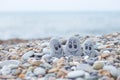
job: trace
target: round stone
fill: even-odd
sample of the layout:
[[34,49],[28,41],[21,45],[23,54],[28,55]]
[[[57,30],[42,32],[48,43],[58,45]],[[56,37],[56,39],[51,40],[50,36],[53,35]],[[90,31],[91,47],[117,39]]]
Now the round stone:
[[34,69],[33,73],[36,75],[45,75],[46,71],[46,70],[40,67],[38,67]]
[[103,68],[104,64],[102,61],[96,61],[93,65],[93,69],[98,70]]

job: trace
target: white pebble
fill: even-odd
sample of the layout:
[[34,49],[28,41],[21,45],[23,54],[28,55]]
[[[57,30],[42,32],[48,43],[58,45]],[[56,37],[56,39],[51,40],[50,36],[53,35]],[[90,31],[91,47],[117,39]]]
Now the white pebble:
[[46,70],[40,67],[39,67],[35,69],[34,69],[33,73],[36,75],[45,75],[46,71]]
[[102,69],[104,65],[105,64],[101,61],[98,61],[94,62],[93,68],[96,70]]
[[11,70],[12,69],[7,66],[3,66],[3,68],[1,70],[2,75],[6,75],[10,74]]
[[81,70],[77,70],[79,71],[73,71],[68,73],[67,77],[70,78],[76,78],[81,77],[85,75],[85,72]]
[[31,56],[35,53],[32,51],[28,51],[30,52],[26,52],[22,57],[22,59],[27,60],[31,57],[29,56]]
[[13,66],[19,66],[20,62],[19,60],[8,60],[4,61],[1,61],[0,63],[0,67],[7,66],[11,65],[11,66],[15,65]]

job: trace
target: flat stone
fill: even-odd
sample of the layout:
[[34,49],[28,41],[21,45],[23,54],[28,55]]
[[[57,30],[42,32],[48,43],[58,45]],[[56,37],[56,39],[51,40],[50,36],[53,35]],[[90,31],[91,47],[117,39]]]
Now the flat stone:
[[88,64],[81,64],[77,66],[76,69],[79,70],[85,70],[85,71],[93,68]]
[[81,70],[76,70],[78,71],[72,71],[68,73],[67,77],[70,78],[76,78],[85,76],[85,71]]
[[19,66],[20,62],[19,60],[7,60],[5,61],[1,61],[0,63],[0,67],[11,65],[12,67],[12,65],[15,66]]
[[22,59],[27,60],[31,57],[30,56],[34,55],[34,51],[29,51],[25,53],[22,57]]

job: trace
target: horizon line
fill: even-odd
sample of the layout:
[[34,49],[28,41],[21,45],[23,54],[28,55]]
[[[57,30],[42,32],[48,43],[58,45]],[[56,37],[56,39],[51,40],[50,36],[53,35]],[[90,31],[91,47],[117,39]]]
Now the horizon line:
[[70,12],[74,13],[75,12],[75,13],[84,12],[120,12],[120,10],[83,10],[81,11],[0,11],[0,13],[25,13],[23,12],[27,13],[31,12],[29,13],[41,13],[39,12],[43,13],[47,12],[52,13],[59,13],[57,12],[65,13]]

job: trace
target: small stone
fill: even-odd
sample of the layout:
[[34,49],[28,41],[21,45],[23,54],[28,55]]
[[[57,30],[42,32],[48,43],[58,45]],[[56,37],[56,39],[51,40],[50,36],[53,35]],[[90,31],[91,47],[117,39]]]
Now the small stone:
[[25,63],[19,66],[25,68],[26,68],[32,65],[29,63]]
[[120,74],[117,78],[117,80],[120,80]]
[[109,71],[105,70],[99,70],[99,75],[102,76],[106,76],[111,77],[111,73]]
[[79,70],[92,71],[93,71],[92,67],[88,64],[81,64],[77,66],[76,69]]
[[44,80],[56,80],[56,76],[53,72],[52,74],[49,74],[45,75]]
[[76,70],[76,66],[72,66],[71,69],[72,71]]
[[114,37],[117,37],[119,34],[116,32],[112,33],[113,38]]
[[94,58],[89,58],[91,59],[87,59],[86,62],[91,65],[95,64],[93,63],[98,59]]
[[34,53],[34,58],[37,58],[35,59],[40,60],[42,58],[43,54],[41,53]]
[[25,79],[29,80],[36,75],[32,73],[34,72],[30,71],[26,71],[28,72],[25,74]]
[[48,42],[45,42],[41,44],[41,47],[44,48],[50,45],[49,44]]
[[66,39],[61,39],[60,41],[62,45],[65,45],[67,41]]
[[31,66],[26,70],[29,71],[33,71],[35,67]]
[[36,58],[31,58],[27,60],[29,61],[28,62],[32,65],[35,66],[39,66],[42,62],[39,60],[34,59]]
[[98,80],[115,80],[112,78],[107,76],[103,76],[103,77]]
[[29,51],[25,53],[22,57],[22,59],[27,60],[33,55],[34,55],[34,52],[33,51]]
[[90,76],[91,77],[90,73],[86,72],[84,78],[88,80],[89,80]]
[[107,65],[103,67],[103,69],[109,71],[110,72],[112,76],[117,77],[120,73],[120,71],[115,67],[111,65]]
[[60,69],[62,70],[59,70],[58,74],[57,72],[57,77],[60,78],[65,78],[68,72],[69,71],[64,70]]
[[64,62],[65,64],[65,59],[63,58],[59,58],[61,59],[57,59],[55,63],[57,64],[55,65],[59,68],[61,68],[65,65]]
[[51,69],[52,67],[53,66],[48,63],[44,63],[39,66],[42,67],[46,69]]
[[19,78],[24,79],[25,75],[26,74],[21,73],[19,76]]
[[45,80],[45,77],[41,77],[43,78],[36,79],[39,80]]
[[9,75],[11,73],[11,69],[7,66],[3,66],[3,68],[1,70],[2,75]]
[[72,71],[68,73],[67,77],[70,78],[74,78],[83,77],[85,74],[86,73],[82,70],[78,70],[76,71]]
[[102,57],[100,58],[105,58],[110,56],[110,52],[108,51],[104,51],[100,56]]
[[18,59],[18,56],[16,55],[10,55],[9,58],[9,60],[14,60]]
[[19,66],[20,62],[19,60],[7,60],[5,61],[1,61],[0,63],[0,67],[6,66],[10,65]]
[[23,71],[21,69],[18,69],[13,72],[15,73],[13,74],[18,75]]
[[106,50],[102,52],[104,53],[102,54],[110,54],[110,51]]
[[98,72],[96,71],[94,71],[90,73],[90,76],[97,76],[98,74]]
[[59,71],[59,68],[53,68],[49,70],[48,69],[48,73],[55,73]]
[[55,58],[52,59],[53,64],[54,63],[58,63],[57,62],[59,59],[55,57]]
[[115,52],[117,53],[115,54],[120,55],[120,49]]
[[102,61],[96,61],[93,65],[93,69],[98,70],[103,68],[104,64]]
[[115,58],[119,60],[120,60],[120,55],[116,55]]
[[33,73],[36,75],[45,75],[46,71],[46,70],[40,67],[38,67],[34,69]]
[[43,54],[50,54],[50,49],[46,48],[43,48]]
[[82,78],[76,78],[78,79],[74,79],[77,80],[85,80]]
[[7,66],[12,69],[17,68],[18,68],[18,65],[12,64]]

